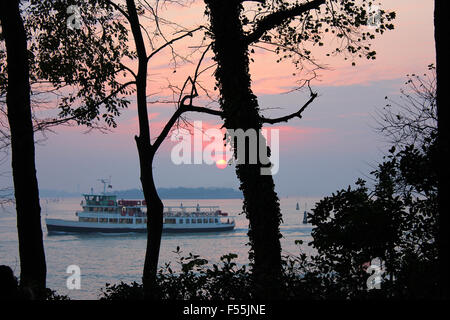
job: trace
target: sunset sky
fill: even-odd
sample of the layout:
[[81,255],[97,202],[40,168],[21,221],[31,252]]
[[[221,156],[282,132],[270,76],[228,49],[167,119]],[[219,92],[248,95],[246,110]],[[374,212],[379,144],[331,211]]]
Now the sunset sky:
[[[341,57],[327,58],[319,52],[313,55],[329,69],[320,71],[319,78],[311,83],[312,87],[319,95],[303,114],[303,119],[297,119],[276,126],[280,131],[280,158],[279,171],[274,177],[276,188],[281,196],[322,196],[354,183],[358,177],[365,177],[388,149],[387,139],[375,132],[376,122],[376,112],[386,104],[385,97],[397,98],[408,74],[426,72],[427,65],[435,61],[433,26],[433,0],[381,0],[382,8],[396,12],[395,29],[374,40],[373,46],[377,53],[376,61],[356,60],[356,67]],[[47,135],[47,140],[37,146],[37,171],[40,188],[87,192],[93,187],[99,192],[103,186],[96,179],[112,177],[112,184],[115,190],[140,187],[138,158],[134,137],[138,132],[136,107],[133,102],[129,109],[124,111],[118,121],[118,127],[108,134],[97,132],[83,133],[86,128],[74,127],[60,127]],[[255,61],[251,66],[253,88],[265,116],[275,117],[296,111],[308,98],[308,91],[285,93],[295,87],[296,77],[292,75],[294,67],[288,61],[277,65],[275,56],[257,49],[252,57]],[[216,165],[174,165],[170,158],[170,152],[175,143],[168,139],[163,145],[154,164],[155,179],[157,187],[239,187],[233,165],[221,170]],[[168,56],[163,54],[151,61],[149,86],[155,95],[149,98],[153,101],[167,96],[167,74],[171,74],[171,82],[181,87],[184,77],[196,67],[188,64],[174,74],[167,64]],[[174,110],[174,104],[149,103],[149,112],[153,138]],[[171,15],[181,17],[193,25],[205,22],[203,1],[197,1],[190,7],[171,11]],[[220,121],[208,115],[188,114],[189,121],[202,120],[205,127],[221,127]],[[205,85],[214,86],[213,74],[209,72],[203,76]],[[0,184],[5,185],[11,182],[4,178]],[[10,171],[6,162],[2,171]],[[209,55],[204,63],[211,61]]]

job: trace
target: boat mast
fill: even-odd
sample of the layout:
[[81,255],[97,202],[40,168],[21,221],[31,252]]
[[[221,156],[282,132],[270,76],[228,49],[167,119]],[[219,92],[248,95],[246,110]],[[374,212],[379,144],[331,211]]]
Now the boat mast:
[[307,205],[305,202],[305,208],[303,220],[303,224],[307,224],[308,222],[308,216],[307,209]]
[[103,183],[103,195],[106,195],[106,188],[109,187],[107,188],[112,188],[111,181],[111,176],[109,176],[109,179],[96,179],[99,181],[102,183]]

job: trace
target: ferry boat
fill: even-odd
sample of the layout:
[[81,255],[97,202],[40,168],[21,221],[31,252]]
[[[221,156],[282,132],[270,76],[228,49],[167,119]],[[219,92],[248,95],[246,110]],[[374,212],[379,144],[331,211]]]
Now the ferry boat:
[[[68,232],[75,233],[95,232],[106,233],[114,233],[147,232],[147,226],[146,205],[145,200],[117,200],[116,195],[94,194],[83,194],[84,199],[81,203],[82,210],[75,213],[79,220],[69,220],[45,218],[48,233]],[[163,233],[187,233],[210,232],[229,231],[234,229],[235,225],[234,218],[221,211],[218,206],[183,206],[182,204],[179,206],[165,206],[163,214]]]

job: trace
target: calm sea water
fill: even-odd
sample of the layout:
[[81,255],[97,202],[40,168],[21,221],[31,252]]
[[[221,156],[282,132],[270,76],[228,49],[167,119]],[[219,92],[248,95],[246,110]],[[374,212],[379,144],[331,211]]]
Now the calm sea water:
[[[76,220],[74,212],[80,209],[81,198],[74,199],[41,199],[44,234],[44,242],[47,265],[47,286],[61,294],[66,294],[72,299],[97,299],[100,293],[100,288],[104,288],[106,283],[141,281],[147,235],[143,234],[70,234],[48,235],[44,221],[45,217]],[[180,200],[163,200],[166,206],[178,206],[181,202],[186,206],[194,206],[198,203],[202,206],[219,205],[222,210],[235,217],[236,226],[233,231],[220,233],[163,235],[160,256],[160,266],[169,263],[177,270],[177,255],[174,251],[178,245],[184,256],[192,252],[208,260],[210,264],[219,262],[222,255],[236,252],[238,265],[248,264],[248,220],[241,214],[242,200],[236,199]],[[314,198],[289,197],[281,199],[283,222],[281,226],[283,255],[295,255],[300,251],[294,240],[304,240],[303,250],[310,251],[306,244],[310,239],[311,225],[302,223],[305,204],[308,210],[320,199]],[[0,264],[11,265],[17,277],[20,273],[15,210],[11,204],[0,209]],[[78,265],[81,270],[81,288],[77,290],[69,290],[66,286],[67,276],[66,270],[69,265]],[[300,205],[300,211],[295,210],[297,201]]]

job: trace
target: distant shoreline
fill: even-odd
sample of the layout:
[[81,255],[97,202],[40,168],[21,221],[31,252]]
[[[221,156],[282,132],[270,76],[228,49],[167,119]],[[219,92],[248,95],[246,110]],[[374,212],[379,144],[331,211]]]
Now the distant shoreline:
[[[175,188],[159,188],[158,193],[161,199],[242,199],[243,197],[241,192],[232,188],[220,188],[216,187],[204,188],[192,188],[179,187]],[[70,198],[81,197],[82,193],[70,192],[55,190],[42,189],[40,192],[40,198]],[[144,197],[142,191],[138,189],[129,189],[127,190],[108,191],[107,194],[111,195],[115,195],[119,198],[130,199],[143,199]]]

